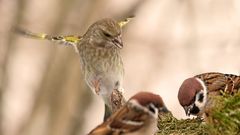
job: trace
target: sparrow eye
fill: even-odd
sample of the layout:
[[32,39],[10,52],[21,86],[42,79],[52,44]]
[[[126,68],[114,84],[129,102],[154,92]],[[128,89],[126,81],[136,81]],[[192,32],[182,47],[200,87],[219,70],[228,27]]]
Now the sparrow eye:
[[203,101],[204,96],[202,92],[200,95],[199,93],[198,101],[202,103]]
[[149,111],[150,111],[155,114],[156,113],[156,109],[153,104],[150,104],[148,107]]

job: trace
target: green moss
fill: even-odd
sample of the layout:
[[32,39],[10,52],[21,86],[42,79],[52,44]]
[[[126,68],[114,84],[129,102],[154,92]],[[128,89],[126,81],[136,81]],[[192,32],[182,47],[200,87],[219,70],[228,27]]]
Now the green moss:
[[191,135],[207,135],[206,128],[202,123],[202,119],[198,118],[190,119],[183,119],[179,120],[174,117],[173,116],[170,112],[169,114],[165,114],[159,115],[159,120],[158,124],[159,132],[158,131],[157,135],[164,135],[175,134],[179,134],[184,135],[182,134]]
[[207,118],[206,118],[204,123],[203,120],[199,118],[187,119],[181,119],[179,120],[174,117],[171,113],[165,114],[160,114],[159,117],[158,127],[159,131],[158,131],[157,135],[207,135],[236,135],[240,134],[240,92],[232,96],[228,94],[225,94],[221,96],[214,97],[214,102],[215,106],[214,107]]
[[210,133],[215,134],[228,134],[235,135],[240,134],[240,92],[233,96],[226,94],[225,93],[223,97],[216,97],[216,101],[214,102],[218,105],[217,106],[213,108],[212,114],[210,114],[210,118],[209,116],[207,120],[211,128],[209,130]]

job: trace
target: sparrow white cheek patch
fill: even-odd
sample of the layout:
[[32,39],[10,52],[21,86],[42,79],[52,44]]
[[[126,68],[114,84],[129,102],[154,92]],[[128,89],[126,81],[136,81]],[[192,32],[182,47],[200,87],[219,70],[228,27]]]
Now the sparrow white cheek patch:
[[195,104],[201,111],[204,107],[206,102],[205,101],[205,97],[203,96],[203,92],[198,92],[200,93],[197,93],[195,101]]
[[201,79],[197,78],[195,79],[200,83],[203,88],[203,90],[202,90],[196,94],[195,105],[201,110],[205,107],[207,100],[207,88],[203,81]]

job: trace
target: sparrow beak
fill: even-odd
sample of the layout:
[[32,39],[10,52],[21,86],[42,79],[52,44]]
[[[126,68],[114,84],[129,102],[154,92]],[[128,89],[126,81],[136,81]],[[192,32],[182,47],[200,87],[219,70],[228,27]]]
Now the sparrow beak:
[[185,106],[183,107],[185,111],[186,116],[190,116],[190,111],[192,107],[191,105],[189,106]]
[[121,48],[119,49],[123,48],[123,43],[121,37],[122,36],[118,36],[113,39],[113,43],[119,48]]

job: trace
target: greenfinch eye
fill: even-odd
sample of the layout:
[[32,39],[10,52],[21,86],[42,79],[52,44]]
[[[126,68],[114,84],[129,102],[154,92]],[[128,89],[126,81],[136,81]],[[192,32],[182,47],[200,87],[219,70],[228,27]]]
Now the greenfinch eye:
[[102,33],[107,37],[112,37],[109,33],[105,32]]

